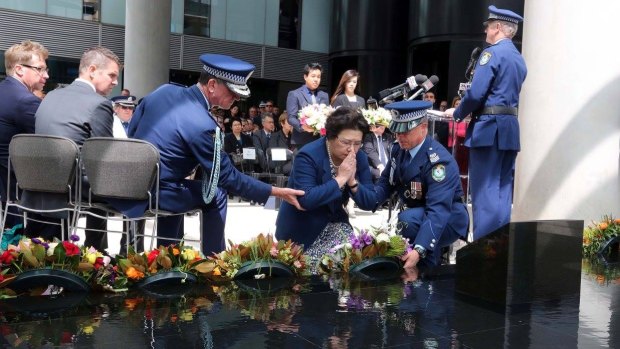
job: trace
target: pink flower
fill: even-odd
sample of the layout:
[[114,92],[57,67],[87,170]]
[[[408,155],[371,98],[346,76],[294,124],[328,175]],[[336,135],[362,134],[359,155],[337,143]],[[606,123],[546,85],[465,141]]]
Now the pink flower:
[[275,245],[274,244],[270,250],[270,253],[272,257],[277,257],[278,255],[278,251]]
[[320,133],[321,136],[325,136],[326,134],[326,130],[325,128],[321,128]]
[[297,268],[301,268],[302,266],[301,262],[297,260],[298,261],[296,261],[292,264]]

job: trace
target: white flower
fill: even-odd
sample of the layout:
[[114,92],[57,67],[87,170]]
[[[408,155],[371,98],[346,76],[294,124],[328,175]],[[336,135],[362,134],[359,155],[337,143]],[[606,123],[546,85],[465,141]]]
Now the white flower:
[[58,244],[59,243],[48,243],[49,246],[47,250],[47,256],[52,256],[54,252],[54,250]]
[[389,242],[390,240],[390,238],[388,234],[383,232],[376,236],[376,241],[379,242]]

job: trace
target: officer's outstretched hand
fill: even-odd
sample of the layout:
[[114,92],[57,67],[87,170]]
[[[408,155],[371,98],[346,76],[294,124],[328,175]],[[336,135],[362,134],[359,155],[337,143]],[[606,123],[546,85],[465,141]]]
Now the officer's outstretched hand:
[[453,118],[453,113],[454,115],[455,108],[450,108],[446,110],[445,113],[446,116],[449,117]]
[[403,266],[403,268],[408,269],[406,268],[411,268],[415,267],[418,263],[420,259],[420,256],[418,252],[414,250],[412,250],[400,258],[402,259],[401,260],[405,262]]
[[288,188],[272,187],[272,195],[273,195],[284,200],[300,210],[304,210],[299,203],[297,199],[298,196],[302,196],[306,193],[304,191]]

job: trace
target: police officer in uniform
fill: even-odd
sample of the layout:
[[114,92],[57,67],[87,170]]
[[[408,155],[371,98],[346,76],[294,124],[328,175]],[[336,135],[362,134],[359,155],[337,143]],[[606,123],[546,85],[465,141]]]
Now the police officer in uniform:
[[113,129],[113,134],[114,138],[127,138],[127,133],[128,129],[136,104],[137,100],[135,96],[122,96],[116,96],[110,99],[113,103],[114,116]]
[[473,211],[473,227],[474,239],[478,239],[492,232],[510,222],[514,165],[517,154],[520,149],[519,128],[517,117],[517,109],[519,101],[519,94],[527,72],[524,60],[511,40],[518,30],[518,24],[524,18],[511,11],[490,6],[488,19],[484,23],[488,46],[482,52],[476,66],[470,89],[465,94],[458,108],[446,110],[446,114],[453,117],[458,122],[471,113],[472,119],[467,131],[465,143],[470,149],[469,172]]
[[388,128],[396,135],[397,141],[392,148],[390,159],[375,188],[378,204],[382,203],[390,197],[392,192],[397,192],[403,208],[398,216],[398,229],[401,235],[407,237],[414,248],[403,257],[405,268],[413,267],[422,261],[422,265],[437,265],[440,261],[442,247],[448,246],[457,239],[466,237],[469,220],[466,208],[462,200],[463,192],[460,180],[458,167],[453,157],[441,144],[428,135],[428,126],[427,111],[432,107],[432,103],[425,101],[403,101],[386,105],[385,108],[391,110],[394,115]]
[[[145,140],[154,145],[160,152],[160,209],[173,212],[182,212],[199,207],[203,213],[202,235],[203,239],[202,252],[206,255],[224,250],[225,246],[224,232],[226,216],[227,192],[264,204],[271,194],[279,197],[301,210],[296,196],[303,195],[304,191],[273,187],[243,174],[236,169],[223,147],[223,131],[210,111],[215,106],[226,110],[242,97],[247,97],[251,94],[246,82],[254,71],[254,65],[225,55],[205,54],[199,57],[204,67],[197,84],[186,88],[171,84],[163,85],[144,98],[135,111],[129,126],[128,137]],[[158,225],[158,244],[172,243],[161,238],[182,238],[182,216],[161,219]],[[130,218],[141,216],[149,202],[116,202],[110,202]],[[205,171],[204,181],[186,179],[199,163]]]

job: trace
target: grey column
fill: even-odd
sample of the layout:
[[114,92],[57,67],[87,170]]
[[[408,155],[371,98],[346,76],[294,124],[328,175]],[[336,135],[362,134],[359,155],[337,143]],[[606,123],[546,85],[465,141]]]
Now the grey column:
[[171,13],[171,0],[126,0],[126,7],[124,77],[124,87],[129,89],[137,98],[142,98],[160,85],[169,82],[169,44]]
[[620,215],[620,65],[618,61],[618,48],[609,35],[617,31],[620,1],[604,1],[601,6],[558,0],[525,0],[523,54],[529,71],[521,93],[519,116],[522,150],[517,157],[513,213],[512,220],[569,219],[600,220],[603,214]]

